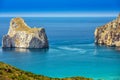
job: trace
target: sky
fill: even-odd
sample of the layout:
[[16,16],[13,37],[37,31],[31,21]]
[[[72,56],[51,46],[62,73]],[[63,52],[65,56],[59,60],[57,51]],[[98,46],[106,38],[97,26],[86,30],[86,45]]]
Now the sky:
[[48,17],[52,16],[53,18],[53,16],[57,17],[58,16],[62,17],[66,16],[67,17],[71,16],[75,17],[80,16],[114,16],[118,15],[118,14],[120,11],[120,0],[0,0],[0,16],[47,16],[45,17],[50,16]]

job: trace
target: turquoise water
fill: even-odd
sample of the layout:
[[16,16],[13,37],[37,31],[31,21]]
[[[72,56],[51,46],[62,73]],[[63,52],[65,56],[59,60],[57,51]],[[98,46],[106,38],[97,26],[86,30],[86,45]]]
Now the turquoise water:
[[[4,49],[0,48],[0,61],[2,61],[17,67],[21,69],[26,71],[30,71],[37,74],[40,74],[52,77],[61,77],[82,76],[94,78],[95,80],[99,79],[110,80],[120,80],[120,48],[108,47],[102,46],[98,46],[94,44],[94,31],[97,26],[100,26],[114,19],[114,17],[96,17],[82,18],[84,17],[76,18],[51,18],[53,17],[47,18],[35,18],[31,17],[33,18],[24,18],[28,25],[32,26],[36,26],[41,27],[39,26],[45,27],[48,38],[49,39],[50,47],[49,49],[19,49],[17,48],[13,49],[7,48],[9,49]],[[9,27],[9,22],[11,18],[0,18],[0,42],[3,34],[6,34]]]

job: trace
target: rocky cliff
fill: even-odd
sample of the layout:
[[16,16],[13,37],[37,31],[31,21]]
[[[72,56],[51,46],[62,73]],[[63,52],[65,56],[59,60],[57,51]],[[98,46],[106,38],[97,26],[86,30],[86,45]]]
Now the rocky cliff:
[[49,47],[47,37],[45,31],[45,29],[43,28],[31,28],[26,24],[22,18],[13,18],[10,23],[10,25],[9,29],[8,34],[7,34],[3,36],[2,45],[3,48],[9,47],[13,48],[11,47],[27,48],[47,48]]
[[97,28],[96,29],[94,35],[95,33],[95,43],[109,46],[120,46],[120,13],[119,16],[114,20],[104,25]]

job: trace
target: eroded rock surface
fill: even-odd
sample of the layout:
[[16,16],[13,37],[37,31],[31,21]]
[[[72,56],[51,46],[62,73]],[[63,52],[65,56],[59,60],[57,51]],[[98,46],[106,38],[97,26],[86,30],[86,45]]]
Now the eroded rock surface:
[[9,47],[13,48],[11,47],[27,48],[47,48],[49,47],[48,40],[46,35],[45,30],[44,28],[31,28],[26,24],[22,18],[13,18],[10,23],[10,25],[9,29],[8,34],[7,34],[3,36],[2,45],[3,48]]
[[106,45],[109,46],[120,46],[120,13],[119,16],[114,20],[104,25],[97,28],[96,29],[94,35],[95,33],[95,43],[100,44]]

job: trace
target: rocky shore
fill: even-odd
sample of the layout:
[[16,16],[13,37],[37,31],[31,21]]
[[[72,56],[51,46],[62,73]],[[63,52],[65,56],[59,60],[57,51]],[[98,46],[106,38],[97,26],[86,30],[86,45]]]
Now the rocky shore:
[[17,48],[15,47],[20,48],[48,48],[49,46],[47,36],[45,32],[45,29],[43,28],[32,28],[27,25],[22,18],[13,18],[10,23],[10,25],[9,29],[8,34],[4,35],[2,41],[2,47],[5,48],[7,47],[12,48]]
[[104,25],[97,28],[96,29],[94,33],[95,37],[95,42],[96,44],[100,44],[109,46],[113,46],[120,47],[120,13],[119,16],[114,20]]

